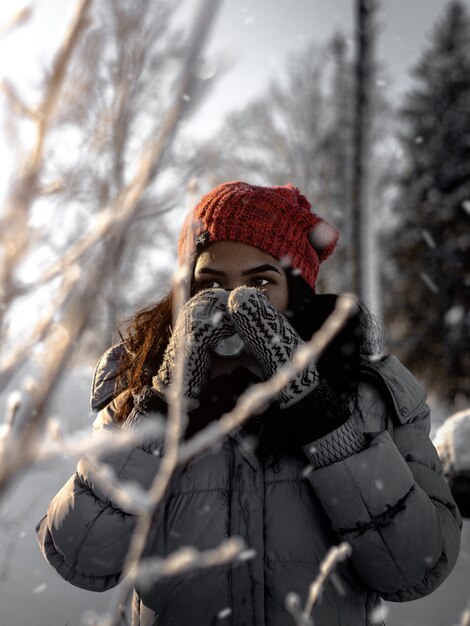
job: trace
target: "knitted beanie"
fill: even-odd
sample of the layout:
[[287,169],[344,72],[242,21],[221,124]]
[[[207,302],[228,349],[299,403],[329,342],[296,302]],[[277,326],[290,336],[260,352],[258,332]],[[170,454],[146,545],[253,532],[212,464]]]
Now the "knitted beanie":
[[221,183],[203,197],[184,222],[178,245],[178,256],[181,263],[203,250],[209,244],[224,240],[240,242],[256,247],[279,259],[283,259],[293,268],[299,271],[309,286],[315,291],[315,285],[320,265],[334,250],[339,234],[336,228],[311,211],[311,206],[307,199],[291,183],[284,186],[265,187],[252,185],[238,181]]

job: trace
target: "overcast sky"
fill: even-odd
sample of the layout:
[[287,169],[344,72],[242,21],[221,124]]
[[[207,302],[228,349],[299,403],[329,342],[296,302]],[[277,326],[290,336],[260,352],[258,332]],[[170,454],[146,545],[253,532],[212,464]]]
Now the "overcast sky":
[[[210,94],[191,121],[191,128],[196,135],[206,135],[214,131],[225,113],[238,107],[263,90],[270,78],[283,73],[287,56],[305,47],[312,41],[325,44],[338,29],[352,38],[354,26],[354,0],[223,0],[208,46],[208,56],[216,71],[221,54],[231,60],[231,69],[218,80]],[[447,0],[380,0],[379,35],[377,41],[377,54],[386,69],[388,93],[397,98],[409,85],[409,70],[417,61],[436,20],[448,4]],[[28,25],[0,39],[0,78],[8,77],[19,85],[21,91],[28,93],[28,87],[38,85],[41,67],[47,67],[75,6],[75,0],[39,0],[30,3],[34,10],[33,18]],[[24,4],[21,0],[0,0],[0,25],[14,11]],[[0,178],[7,169],[5,147],[6,139],[0,136]],[[183,0],[182,16],[188,18],[196,0]],[[470,7],[470,0],[465,0],[466,4]]]
[[[209,53],[216,57],[222,52],[235,61],[232,70],[219,81],[212,93],[195,118],[199,132],[209,132],[216,124],[223,112],[235,108],[263,89],[271,77],[283,71],[286,57],[291,53],[303,49],[311,41],[326,43],[338,29],[351,38],[354,31],[354,0],[245,0],[224,0],[210,40]],[[436,21],[449,3],[445,0],[381,0],[378,21],[377,54],[386,71],[389,94],[397,98],[410,86],[409,70],[416,63]],[[465,0],[465,4],[470,8],[470,0]]]

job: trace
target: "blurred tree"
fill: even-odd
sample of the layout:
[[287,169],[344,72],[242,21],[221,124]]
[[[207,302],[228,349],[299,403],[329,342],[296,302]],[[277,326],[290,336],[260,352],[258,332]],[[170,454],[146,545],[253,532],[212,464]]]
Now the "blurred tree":
[[451,2],[436,26],[429,45],[414,71],[415,85],[406,98],[402,113],[405,129],[402,135],[402,143],[407,160],[407,168],[401,181],[396,209],[400,222],[395,236],[391,238],[394,258],[399,271],[389,286],[389,314],[396,334],[402,340],[399,347],[407,363],[450,401],[455,401],[459,394],[470,397],[470,263],[470,17],[462,2]]
[[[320,288],[338,291],[351,290],[351,226],[350,203],[354,117],[354,73],[346,39],[339,33],[325,46],[312,45],[291,57],[285,71],[269,85],[264,94],[227,118],[219,132],[197,151],[193,170],[203,185],[209,187],[224,180],[242,179],[255,184],[271,185],[292,182],[309,198],[315,211],[333,222],[341,231],[340,244],[336,253],[328,263],[320,280]],[[391,112],[382,92],[384,81],[380,79],[381,70],[376,72],[377,80],[372,86],[373,102],[369,122],[372,127],[372,159],[371,186],[374,205],[381,207],[382,174],[390,168],[388,156],[382,151],[391,130],[383,118]],[[382,153],[377,153],[379,137]]]
[[353,289],[365,303],[369,304],[371,287],[373,289],[372,235],[370,225],[370,206],[369,181],[371,170],[370,166],[371,110],[373,96],[375,27],[374,22],[378,4],[372,0],[355,0],[355,31],[356,51],[354,92],[355,100],[353,149],[354,149],[351,197],[351,225],[352,229],[351,248],[351,263],[353,274],[352,281]]
[[[103,327],[96,324],[95,313],[106,295],[107,284],[113,278],[116,294],[135,297],[136,289],[122,269],[127,249],[137,278],[147,280],[148,297],[153,299],[158,282],[150,256],[161,251],[162,225],[151,212],[161,216],[178,189],[172,173],[172,146],[180,123],[202,95],[201,83],[208,73],[201,70],[205,42],[220,0],[202,0],[188,23],[181,48],[165,48],[172,42],[174,2],[150,0],[114,0],[111,7],[105,1],[78,0],[73,18],[36,95],[36,102],[30,105],[7,80],[0,84],[10,104],[8,125],[18,131],[18,163],[0,220],[0,389],[12,384],[19,388],[6,401],[0,460],[0,495],[23,467],[32,463],[39,450],[36,440],[49,426],[48,403],[77,347],[83,345],[83,334],[93,324],[97,330],[91,349],[96,353],[108,339]],[[132,235],[146,218],[154,235],[146,251],[144,233],[132,240]],[[146,72],[152,63],[164,71],[162,76]],[[164,26],[157,43],[153,20]],[[149,81],[154,93],[147,92],[147,100],[139,100]],[[146,57],[140,47],[149,45],[155,56]],[[112,24],[117,29],[113,39],[105,34]],[[135,11],[143,21],[134,29]],[[123,41],[129,26],[134,38]],[[93,40],[94,28],[99,30],[100,38]],[[158,61],[160,43],[163,65]],[[123,69],[118,60],[128,59]],[[174,72],[169,64],[175,59]],[[150,107],[158,101],[158,109]]]
[[[99,218],[100,210],[109,205],[136,174],[141,147],[160,134],[187,53],[188,41],[178,14],[181,2],[146,0],[98,0],[91,7],[90,24],[73,58],[61,101],[48,138],[49,149],[43,191],[46,198],[48,218],[61,226],[52,233],[51,244],[58,255],[82,232]],[[184,205],[186,172],[183,163],[178,163],[168,150],[158,169],[152,170],[132,223],[123,235],[113,240],[108,263],[103,269],[108,277],[86,333],[93,356],[109,346],[118,319],[143,302],[157,299],[169,286],[169,264],[163,252],[172,248],[168,243],[172,236],[163,215],[174,207]],[[191,96],[186,93],[182,117],[190,113],[210,81],[204,71],[205,58],[197,57],[192,60],[193,83]]]

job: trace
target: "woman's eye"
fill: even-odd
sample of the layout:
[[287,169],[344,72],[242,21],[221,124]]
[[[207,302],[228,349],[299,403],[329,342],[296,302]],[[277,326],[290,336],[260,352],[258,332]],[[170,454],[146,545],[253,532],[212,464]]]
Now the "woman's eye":
[[268,279],[263,277],[254,277],[251,282],[252,286],[257,287],[263,287],[268,285],[272,282]]
[[195,284],[195,291],[201,291],[205,289],[212,289],[221,288],[222,284],[215,280],[203,280],[205,281],[200,281]]

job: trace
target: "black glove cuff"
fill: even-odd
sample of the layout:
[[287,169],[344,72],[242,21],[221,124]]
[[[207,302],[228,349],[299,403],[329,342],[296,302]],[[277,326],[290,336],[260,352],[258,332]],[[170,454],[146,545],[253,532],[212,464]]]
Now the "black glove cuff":
[[297,442],[301,446],[320,438],[333,431],[349,419],[350,413],[347,402],[341,400],[328,382],[324,378],[312,392],[294,405],[285,409],[281,409],[282,419],[289,425],[289,429],[295,430],[295,438]]
[[141,414],[146,415],[151,412],[156,412],[166,414],[167,410],[167,405],[155,389],[149,386],[144,386],[139,393],[133,395],[135,409],[136,408]]

